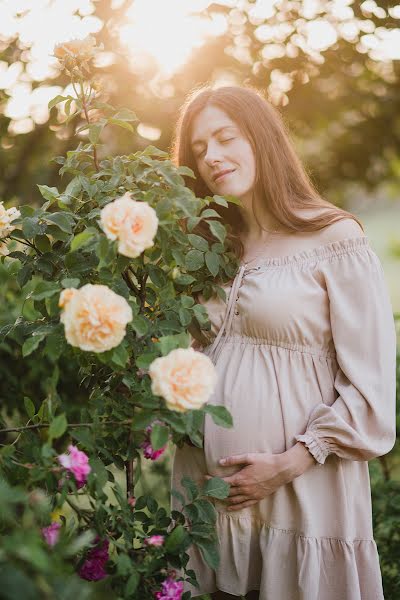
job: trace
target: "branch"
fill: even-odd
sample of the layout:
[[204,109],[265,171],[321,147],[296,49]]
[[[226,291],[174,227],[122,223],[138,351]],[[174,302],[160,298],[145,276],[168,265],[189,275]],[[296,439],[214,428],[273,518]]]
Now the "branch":
[[[88,108],[86,98],[84,91],[83,84],[82,80],[80,80],[80,84],[82,96],[82,104],[84,111],[85,117],[88,124],[89,127],[90,125],[90,121],[88,112]],[[93,157],[95,168],[97,172],[99,171],[99,167],[97,153],[96,145],[94,143],[93,146]]]
[[[23,432],[28,430],[32,430],[51,427],[49,423],[45,424],[41,423],[39,424],[30,425],[19,427],[0,429],[0,433]],[[129,419],[124,421],[104,421],[99,423],[99,425],[110,425],[108,424],[117,425],[129,425],[133,423],[133,419]],[[90,422],[92,423],[70,423],[66,426],[70,428],[77,427],[90,427],[98,425],[97,423]]]

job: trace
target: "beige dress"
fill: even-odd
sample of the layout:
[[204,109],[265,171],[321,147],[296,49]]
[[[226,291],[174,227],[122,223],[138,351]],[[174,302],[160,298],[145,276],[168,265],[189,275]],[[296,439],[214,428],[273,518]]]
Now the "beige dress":
[[[186,445],[175,453],[171,485],[182,492],[180,481],[184,474],[200,482],[205,474],[226,476],[240,470],[239,466],[224,468],[218,465],[219,458],[242,453],[282,453],[301,440],[318,461],[302,475],[256,504],[233,512],[226,512],[226,503],[217,500],[217,531],[220,544],[220,565],[216,572],[208,567],[197,548],[191,546],[188,567],[195,570],[201,589],[185,584],[194,596],[221,590],[237,596],[254,589],[260,589],[260,600],[381,600],[383,595],[378,553],[373,534],[368,460],[389,452],[395,443],[395,370],[396,340],[393,314],[381,263],[364,236],[339,240],[294,255],[258,260],[256,266],[241,265],[232,284],[225,287],[228,303],[217,298],[205,302],[212,325],[212,343],[200,349],[215,363],[219,379],[209,403],[226,406],[233,416],[234,429],[217,427],[208,414],[204,425],[204,450]],[[172,506],[179,509],[180,505],[173,497]]]

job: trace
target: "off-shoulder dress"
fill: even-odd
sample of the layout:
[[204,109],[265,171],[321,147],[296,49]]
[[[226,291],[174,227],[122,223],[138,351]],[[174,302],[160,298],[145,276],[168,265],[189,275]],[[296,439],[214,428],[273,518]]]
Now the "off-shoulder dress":
[[[390,451],[395,441],[395,382],[396,336],[392,309],[381,263],[365,235],[339,240],[288,256],[258,259],[256,266],[241,264],[233,282],[225,287],[227,303],[216,297],[205,302],[212,325],[210,343],[199,349],[213,361],[218,373],[218,383],[209,403],[226,406],[233,416],[234,429],[220,428],[207,414],[204,426],[204,449],[186,445],[175,452],[171,481],[172,486],[181,491],[180,481],[184,474],[201,483],[204,475],[227,476],[239,470],[240,466],[220,467],[219,458],[242,453],[283,453],[299,441],[304,443],[317,461],[305,473],[256,504],[236,511],[227,512],[225,502],[216,500],[217,530],[220,546],[220,565],[216,571],[208,567],[198,549],[191,546],[189,566],[197,572],[200,589],[185,584],[194,596],[221,590],[236,596],[260,589],[260,600],[382,600],[383,596],[379,558],[372,528],[371,491],[367,461]],[[180,508],[178,501],[172,497],[172,507]]]

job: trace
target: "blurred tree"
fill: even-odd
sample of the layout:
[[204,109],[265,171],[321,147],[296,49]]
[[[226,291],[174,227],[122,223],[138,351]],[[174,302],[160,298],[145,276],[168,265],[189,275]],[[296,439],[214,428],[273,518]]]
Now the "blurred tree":
[[[386,47],[390,46],[390,31],[398,28],[400,11],[396,1],[336,2],[321,0],[314,2],[279,0],[275,3],[243,0],[214,2],[198,14],[203,18],[213,18],[217,13],[226,20],[227,30],[218,37],[207,40],[202,48],[196,50],[183,68],[168,78],[161,76],[155,61],[135,62],[120,45],[119,33],[133,0],[97,0],[93,5],[93,14],[104,25],[96,36],[106,49],[100,63],[103,84],[110,104],[133,107],[141,122],[161,131],[156,146],[168,150],[178,110],[189,90],[207,81],[249,83],[265,90],[268,98],[281,109],[295,139],[299,150],[319,188],[340,203],[340,192],[347,183],[356,182],[371,189],[384,181],[397,180],[400,169],[400,122],[399,61],[381,58],[376,47],[378,38],[387,39]],[[4,92],[0,107],[0,169],[3,175],[0,184],[0,197],[6,201],[18,196],[23,202],[39,200],[34,183],[45,182],[51,186],[57,177],[59,165],[50,162],[50,157],[74,147],[71,130],[60,122],[60,114],[53,108],[50,125],[56,130],[56,137],[50,133],[47,125],[36,124],[31,132],[17,134],[4,113],[8,95]],[[7,65],[17,65],[21,70],[18,80],[29,80],[29,51],[19,39],[11,37],[0,40],[0,60]],[[124,153],[144,148],[149,140],[136,133],[114,131],[105,135],[109,152],[118,146]],[[47,81],[32,81],[32,88],[51,85],[66,86],[64,75],[56,73]]]

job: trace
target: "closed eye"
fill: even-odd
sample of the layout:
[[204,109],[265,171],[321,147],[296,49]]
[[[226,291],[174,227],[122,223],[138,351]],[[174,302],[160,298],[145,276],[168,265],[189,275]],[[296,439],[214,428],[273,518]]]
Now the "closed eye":
[[[235,137],[231,137],[229,138],[222,139],[221,138],[220,143],[225,143],[235,139]],[[203,149],[203,150],[195,155],[196,158],[201,158],[205,153],[205,149]]]

